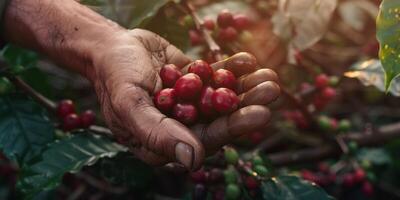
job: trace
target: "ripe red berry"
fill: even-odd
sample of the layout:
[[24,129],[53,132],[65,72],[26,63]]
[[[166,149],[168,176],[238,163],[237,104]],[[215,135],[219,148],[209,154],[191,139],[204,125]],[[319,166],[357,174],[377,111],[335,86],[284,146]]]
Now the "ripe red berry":
[[203,85],[202,81],[198,75],[192,73],[188,73],[177,80],[174,87],[176,94],[177,98],[186,101],[194,100],[198,98],[201,92]]
[[174,119],[175,119],[186,125],[190,125],[196,122],[198,115],[198,114],[197,110],[195,106],[191,104],[181,104],[179,103],[175,105],[173,109],[173,115]]
[[326,174],[330,173],[330,168],[328,164],[324,162],[322,162],[318,164],[318,170],[321,172]]
[[203,82],[204,83],[208,83],[212,77],[214,72],[213,70],[208,63],[202,60],[196,60],[189,66],[188,71],[189,73],[193,73],[199,76]]
[[333,99],[333,97],[334,99],[336,95],[336,91],[335,89],[330,87],[327,87],[323,89],[322,92],[322,98],[323,98],[328,101]]
[[247,178],[246,176],[245,183],[246,187],[250,190],[254,190],[258,188],[259,187],[259,183],[258,182],[254,177],[248,176]]
[[221,28],[225,28],[229,26],[233,25],[234,21],[233,15],[232,14],[229,10],[225,9],[223,10],[218,14],[217,21],[219,27]]
[[209,173],[208,180],[211,183],[219,183],[223,181],[224,180],[224,176],[223,171],[217,168],[212,168],[214,169],[211,169]]
[[95,123],[96,118],[96,114],[91,110],[87,110],[85,111],[80,115],[81,125],[82,128],[87,128]]
[[58,104],[57,109],[57,116],[61,119],[65,118],[68,115],[72,113],[75,113],[75,106],[72,100],[63,100]]
[[243,30],[249,27],[250,23],[250,21],[248,17],[249,16],[247,16],[243,14],[238,14],[234,16],[234,27],[238,30]]
[[213,105],[212,100],[212,95],[213,95],[215,91],[212,87],[208,86],[203,88],[201,93],[198,108],[202,115],[206,117],[212,117],[216,115],[216,112]]
[[156,93],[154,97],[154,103],[159,110],[164,113],[167,114],[171,111],[173,107],[176,103],[176,97],[175,90],[170,88],[166,88],[168,89],[164,89]]
[[197,32],[199,31],[193,30],[189,30],[189,36],[191,43],[192,46],[194,46],[202,44],[204,40],[201,34],[202,33]]
[[168,64],[164,66],[163,66],[160,71],[160,76],[162,80],[164,89],[165,88],[169,87],[167,88],[173,87],[178,79],[182,76],[182,72],[180,71],[178,67],[177,67],[173,64]]
[[213,87],[216,88],[223,88],[221,87],[227,88],[232,90],[236,90],[237,82],[235,75],[231,72],[227,70],[223,69],[220,69],[215,72],[214,71],[213,82]]
[[218,35],[218,39],[224,42],[231,42],[235,40],[238,36],[238,33],[236,29],[232,27],[228,27],[220,30]]
[[205,183],[207,178],[206,173],[203,169],[201,169],[197,171],[191,173],[190,176],[193,182],[196,183]]
[[315,85],[317,88],[322,89],[328,86],[329,84],[329,78],[328,76],[324,74],[322,74],[318,75],[315,79]]
[[365,195],[369,197],[370,197],[374,194],[374,190],[373,186],[370,182],[366,181],[365,181],[362,186],[362,190]]
[[215,110],[220,113],[222,114],[226,114],[230,113],[234,111],[238,108],[239,103],[239,99],[235,92],[227,88],[218,88],[212,96],[212,102]]
[[343,185],[347,187],[353,187],[355,184],[355,182],[353,174],[349,173],[347,174],[345,174],[343,178]]
[[355,171],[353,177],[354,175],[354,181],[357,183],[359,183],[365,180],[366,176],[366,174],[364,170],[360,168],[359,169],[355,169],[357,170]]
[[334,131],[337,130],[338,126],[338,121],[336,119],[332,118],[331,120],[330,118],[330,129]]
[[317,182],[318,177],[312,172],[308,170],[302,170],[301,172],[301,176],[302,178],[311,182]]
[[211,31],[215,29],[215,24],[214,20],[213,20],[210,18],[205,18],[203,21],[203,26],[207,29]]
[[64,131],[70,131],[76,129],[80,127],[81,123],[80,119],[78,115],[74,113],[72,113],[64,117],[62,127]]
[[257,131],[255,132],[254,132],[250,134],[249,133],[249,137],[250,141],[254,144],[258,144],[261,143],[264,138],[264,134],[262,132],[258,131]]

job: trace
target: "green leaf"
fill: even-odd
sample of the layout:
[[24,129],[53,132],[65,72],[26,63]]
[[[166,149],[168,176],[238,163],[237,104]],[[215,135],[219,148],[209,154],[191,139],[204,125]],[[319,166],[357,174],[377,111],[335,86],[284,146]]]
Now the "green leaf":
[[[351,70],[345,73],[344,75],[349,78],[356,78],[365,86],[372,86],[376,87],[379,91],[386,92],[385,83],[385,71],[383,67],[381,62],[377,59],[369,59],[371,60],[361,61],[356,63],[351,66]],[[392,82],[388,90],[392,95],[396,96],[400,96],[400,78],[396,77]]]
[[113,184],[131,186],[129,187],[134,188],[137,190],[141,189],[145,189],[151,182],[153,178],[153,168],[141,161],[133,157],[133,155],[129,153],[123,153],[113,158],[109,158],[103,159],[96,165],[100,175],[106,179]]
[[396,76],[400,74],[400,40],[400,31],[399,33],[400,25],[400,1],[396,0],[383,0],[381,4],[380,10],[379,14],[377,18],[377,37],[380,44],[380,49],[379,56],[385,70],[385,89],[388,90],[392,81]]
[[1,55],[2,59],[4,59],[11,69],[11,72],[17,74],[26,69],[30,68],[35,67],[39,58],[37,53],[12,45],[8,45],[2,50]]
[[359,161],[362,162],[367,161],[370,163],[377,165],[381,165],[388,164],[391,162],[391,157],[390,159],[389,153],[382,148],[364,148],[359,151],[358,151],[356,156]]
[[159,9],[170,1],[168,0],[86,0],[82,2],[92,6],[92,8],[107,17],[115,21],[121,25],[127,28],[136,28],[140,24],[146,19],[150,18],[156,15]]
[[28,160],[40,152],[41,149],[47,144],[54,140],[54,127],[48,118],[45,110],[33,101],[22,95],[12,95],[0,97],[0,148],[9,159],[24,161],[22,160]]
[[182,25],[178,23],[178,19],[170,19],[172,18],[166,16],[164,12],[160,12],[158,15],[150,19],[143,22],[144,23],[140,25],[140,27],[151,31],[155,33],[156,33],[164,38],[169,42],[177,47],[183,51],[187,50],[189,46],[189,38],[188,29]]
[[323,200],[327,199],[328,200],[334,199],[328,195],[324,190],[312,183],[295,176],[277,176],[279,177],[274,177],[263,182],[261,188],[263,199],[268,200]]
[[79,171],[83,166],[92,165],[101,158],[106,157],[112,157],[121,152],[126,151],[126,148],[104,137],[103,137],[89,133],[70,136],[71,137],[52,143],[44,150],[41,156],[23,166],[17,186],[18,190],[29,198],[31,198],[39,192],[53,189],[60,184],[61,181],[64,174],[68,172],[75,173]]

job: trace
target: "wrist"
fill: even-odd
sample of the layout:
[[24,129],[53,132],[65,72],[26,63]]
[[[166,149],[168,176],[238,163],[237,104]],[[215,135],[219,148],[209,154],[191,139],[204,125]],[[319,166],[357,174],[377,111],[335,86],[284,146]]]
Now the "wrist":
[[100,46],[106,41],[113,37],[116,32],[125,31],[125,30],[113,22],[104,18],[88,8],[72,0],[63,1],[62,4],[52,0],[11,0],[5,16],[5,39],[13,43],[29,48],[37,50],[62,65],[78,72],[90,79],[90,74],[88,71],[94,70],[92,64],[93,52],[100,49]]

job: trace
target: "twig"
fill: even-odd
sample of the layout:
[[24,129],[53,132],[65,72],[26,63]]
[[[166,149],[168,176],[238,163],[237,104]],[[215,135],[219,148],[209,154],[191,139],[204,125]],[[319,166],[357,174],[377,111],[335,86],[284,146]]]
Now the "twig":
[[221,49],[220,47],[215,41],[210,33],[203,25],[202,20],[195,11],[193,7],[188,0],[183,0],[182,3],[182,4],[186,10],[191,16],[195,24],[197,29],[200,30],[211,52],[214,56],[217,61],[223,60],[222,59]]
[[[341,150],[338,146],[332,145],[326,145],[315,148],[304,149],[300,150],[291,151],[275,153],[268,156],[274,166],[279,166],[300,163],[316,161],[331,157],[337,156],[341,154]],[[396,123],[383,126],[379,128],[377,133],[367,135],[360,133],[350,133],[346,135],[340,136],[346,143],[351,141],[355,142],[360,146],[372,146],[381,144],[396,138],[400,138],[400,123]]]

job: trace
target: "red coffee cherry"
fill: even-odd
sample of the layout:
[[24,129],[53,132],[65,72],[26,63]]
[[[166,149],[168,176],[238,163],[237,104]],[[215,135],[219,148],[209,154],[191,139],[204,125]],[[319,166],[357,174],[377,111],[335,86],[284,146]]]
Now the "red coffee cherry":
[[58,104],[57,109],[57,116],[61,119],[65,118],[68,115],[72,113],[75,113],[75,106],[72,100],[63,100]]
[[329,84],[329,77],[325,74],[322,74],[318,75],[315,79],[315,85],[317,88],[322,89],[328,86]]
[[203,88],[201,93],[198,108],[202,115],[206,117],[214,117],[216,114],[212,101],[212,95],[213,95],[215,91],[212,87],[208,86]]
[[249,27],[250,23],[250,19],[246,15],[242,14],[238,14],[234,16],[234,27],[238,30],[244,30]]
[[232,90],[236,90],[237,82],[235,75],[231,72],[227,70],[223,69],[220,69],[215,72],[214,71],[213,82],[213,87],[216,88],[227,88]]
[[234,21],[233,15],[232,14],[229,10],[225,9],[218,14],[217,21],[219,27],[222,28],[227,28],[229,26],[233,25]]
[[355,182],[353,174],[349,173],[347,174],[345,174],[343,178],[343,185],[347,187],[353,187],[355,184]]
[[196,183],[205,183],[207,178],[206,173],[203,169],[201,169],[197,171],[191,173],[190,176],[193,182]]
[[235,40],[238,36],[238,33],[236,29],[232,27],[228,27],[220,30],[218,35],[218,39],[224,42],[231,42]]
[[354,181],[357,183],[359,183],[365,180],[366,176],[366,174],[364,170],[360,168],[359,169],[355,169],[357,170],[355,171],[353,177],[354,175]]
[[176,97],[175,90],[170,88],[168,88],[160,91],[155,94],[154,99],[153,98],[154,103],[159,110],[164,113],[167,114],[171,111],[173,107],[176,103]]
[[234,111],[238,108],[239,103],[239,99],[235,92],[227,88],[220,88],[216,90],[212,96],[212,102],[215,110],[220,113],[223,114],[228,114]]
[[327,87],[323,89],[321,95],[322,93],[322,98],[323,98],[328,101],[329,101],[336,97],[336,91],[335,89],[330,87]]
[[250,190],[253,190],[258,189],[259,185],[258,181],[253,177],[249,176],[247,178],[246,176],[245,183],[246,187]]
[[173,118],[186,125],[191,125],[195,123],[198,117],[198,113],[197,110],[195,106],[191,104],[181,104],[179,103],[175,105],[173,109]]
[[189,30],[189,36],[191,43],[192,46],[194,46],[202,44],[204,41],[203,37],[202,37],[201,33],[200,33],[196,30]]
[[205,18],[203,21],[203,26],[207,29],[211,31],[215,29],[215,24],[214,20],[213,20],[210,18]]
[[82,128],[87,128],[94,124],[96,119],[96,114],[91,110],[87,110],[85,111],[80,115],[81,125]]
[[198,98],[202,89],[203,84],[199,76],[195,74],[192,73],[188,73],[177,80],[174,87],[176,94],[177,98],[184,101],[189,101],[194,100]]
[[203,82],[204,83],[208,83],[212,77],[214,72],[213,70],[208,63],[202,60],[197,60],[190,64],[188,71],[189,73],[193,73],[199,76]]
[[72,113],[68,115],[63,119],[63,122],[62,127],[64,131],[70,131],[76,129],[80,127],[81,123],[80,119],[78,115],[74,113]]
[[373,186],[370,182],[366,181],[365,181],[362,186],[362,190],[364,194],[368,197],[370,197],[374,194],[374,190]]
[[160,76],[162,80],[164,89],[165,88],[168,88],[173,87],[178,79],[182,76],[182,72],[180,71],[178,67],[177,67],[173,64],[168,64],[164,66],[163,66],[160,71]]

